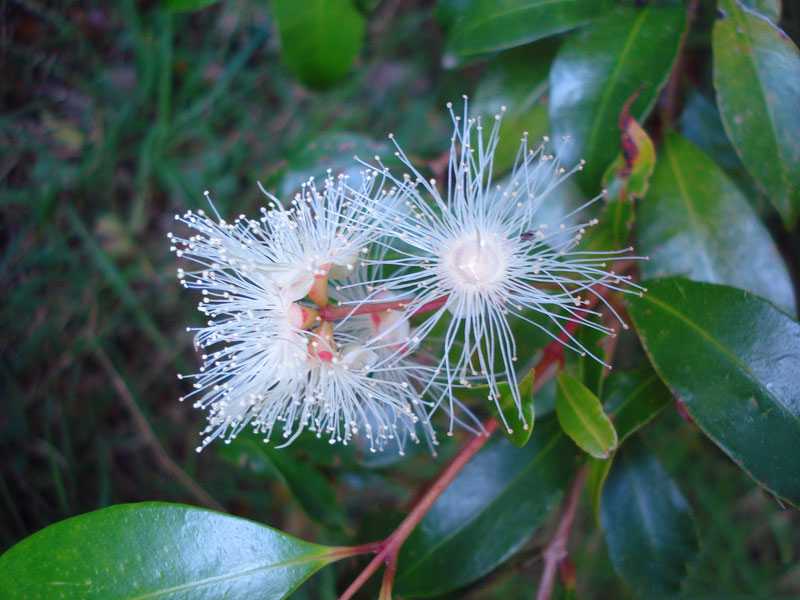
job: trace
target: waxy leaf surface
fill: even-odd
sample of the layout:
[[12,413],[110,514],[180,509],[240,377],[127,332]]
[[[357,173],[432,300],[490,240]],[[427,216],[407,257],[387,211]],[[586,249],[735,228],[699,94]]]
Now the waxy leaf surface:
[[800,452],[795,451],[800,441],[800,324],[766,300],[740,289],[677,278],[647,281],[648,292],[642,297],[630,300],[629,312],[647,352],[660,377],[683,403],[696,424],[736,463],[762,485],[790,503],[800,504]]
[[135,504],[123,504],[73,517],[50,526],[21,541],[0,557],[0,587],[3,599],[48,600],[60,597],[105,600],[142,600],[154,598],[190,598],[194,600],[209,600],[221,598],[246,598],[272,600],[286,598],[312,574],[335,559],[332,548],[309,543],[255,522],[203,509],[177,504],[148,502]]

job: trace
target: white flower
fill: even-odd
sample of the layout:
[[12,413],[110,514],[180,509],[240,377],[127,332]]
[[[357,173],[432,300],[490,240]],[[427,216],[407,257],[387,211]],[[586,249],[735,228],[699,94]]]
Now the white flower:
[[289,444],[306,429],[346,445],[354,436],[363,435],[372,451],[382,450],[391,440],[402,451],[407,439],[419,442],[418,428],[432,445],[436,441],[420,396],[419,373],[406,357],[371,346],[358,322],[321,323],[313,307],[296,302],[313,288],[307,282],[330,265],[355,266],[352,252],[370,241],[369,224],[360,229],[355,220],[367,214],[362,203],[358,212],[348,207],[349,198],[358,196],[341,188],[321,199],[311,184],[290,211],[274,207],[256,221],[240,217],[231,223],[207,216],[202,210],[176,217],[195,233],[186,239],[169,234],[173,251],[194,267],[177,270],[182,286],[201,291],[200,311],[209,318],[205,326],[193,329],[197,348],[202,352],[203,365],[198,373],[180,377],[192,380],[194,405],[207,411],[208,424],[198,451],[218,437],[230,442],[248,423],[269,442],[276,435]]
[[[465,97],[464,116],[456,116],[448,105],[454,124],[445,194],[440,193],[435,181],[424,179],[395,141],[398,157],[411,172],[398,178],[382,165],[375,172],[386,180],[372,192],[381,199],[384,217],[379,226],[388,242],[383,257],[375,262],[391,270],[387,276],[372,282],[379,290],[410,298],[404,313],[408,316],[433,308],[414,334],[412,341],[426,339],[440,322],[445,324],[438,372],[445,382],[445,396],[452,405],[455,385],[487,384],[489,399],[499,401],[499,382],[508,381],[523,420],[514,364],[518,357],[510,319],[521,319],[543,330],[575,351],[601,359],[580,344],[565,326],[571,321],[611,333],[609,329],[589,319],[598,312],[587,307],[593,295],[615,316],[614,308],[596,291],[600,287],[623,291],[631,286],[629,278],[614,273],[607,264],[631,249],[615,252],[593,252],[576,249],[587,227],[596,223],[593,219],[577,225],[537,222],[537,209],[569,174],[542,146],[529,150],[525,134],[511,176],[502,186],[493,181],[493,157],[498,141],[501,115],[496,115],[489,137],[484,136],[481,120],[469,117]],[[533,313],[544,315],[551,325],[547,327],[529,317]]]

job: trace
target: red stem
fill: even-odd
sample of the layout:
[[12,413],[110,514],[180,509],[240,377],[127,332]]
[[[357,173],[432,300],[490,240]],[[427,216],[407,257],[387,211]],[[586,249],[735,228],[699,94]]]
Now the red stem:
[[[402,310],[408,306],[410,300],[396,300],[379,303],[368,303],[362,304],[356,307],[344,306],[336,306],[328,305],[319,309],[319,315],[322,320],[329,321],[335,321],[354,315],[371,314],[378,313],[390,310]],[[442,296],[424,304],[414,311],[413,315],[422,314],[436,310],[442,307],[447,302],[447,296]]]
[[558,568],[567,556],[567,545],[572,526],[574,522],[576,511],[587,472],[585,467],[579,471],[574,480],[555,534],[545,550],[544,555],[545,563],[538,590],[536,600],[550,600],[555,582],[555,578]]
[[373,559],[352,583],[341,596],[339,600],[349,600],[384,563],[395,569],[391,565],[396,562],[398,552],[404,542],[439,497],[452,482],[460,471],[469,461],[485,444],[494,430],[498,427],[498,423],[494,418],[490,418],[484,424],[485,433],[473,437],[458,453],[434,482],[429,489],[392,534],[383,541],[381,549]]
[[[388,567],[382,583],[380,600],[390,600],[399,551],[405,541],[437,500],[471,459],[486,443],[500,423],[494,418],[489,418],[483,425],[485,433],[474,437],[464,446],[441,473],[397,528],[382,541],[357,547],[369,549],[358,553],[376,552],[376,555],[339,598],[339,600],[351,600],[355,594],[384,563]],[[539,361],[534,367],[534,393],[555,375],[564,360],[563,345],[578,328],[580,323],[569,321],[556,339],[546,346]],[[325,307],[319,312],[324,320],[333,320],[352,314],[365,314],[406,307],[407,302],[399,302],[365,305],[352,310],[346,307]],[[566,531],[560,535],[564,538],[564,549],[574,516],[581,487],[586,476],[585,467],[577,474],[562,520]],[[444,296],[424,305],[415,314],[436,309],[442,306],[448,298]],[[611,291],[601,285],[591,300],[592,306]],[[626,263],[619,271],[627,270],[630,264]],[[558,561],[552,567],[554,576]],[[558,531],[562,531],[561,524]]]

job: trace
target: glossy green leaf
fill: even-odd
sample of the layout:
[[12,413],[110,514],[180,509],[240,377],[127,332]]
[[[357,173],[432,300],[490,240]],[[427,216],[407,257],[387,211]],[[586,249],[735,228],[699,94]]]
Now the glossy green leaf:
[[630,441],[618,452],[603,489],[601,515],[610,557],[616,571],[641,598],[674,597],[679,590],[689,565],[698,553],[698,540],[691,510],[680,490],[657,460],[638,443]]
[[292,0],[271,0],[273,15],[277,23],[282,49],[282,58],[292,72],[305,83],[315,87],[327,87],[347,74],[361,49],[365,27],[364,17],[357,11],[351,0],[306,0],[299,2]]
[[266,526],[240,518],[189,506],[156,502],[118,505],[64,520],[48,527],[23,540],[0,557],[0,588],[7,599],[46,600],[62,597],[105,600],[159,598],[189,598],[196,600],[227,598],[279,599],[287,597],[317,570],[337,559],[337,549],[308,543]]
[[584,385],[577,379],[565,372],[558,374],[557,382],[556,413],[560,424],[565,433],[582,449],[595,458],[607,458],[617,445],[617,434],[611,421],[604,412],[599,399]]
[[605,388],[605,410],[610,414],[619,438],[620,445],[630,436],[655,418],[672,400],[672,396],[653,369],[648,366],[635,370],[613,372],[607,381]]
[[651,191],[639,210],[639,250],[651,259],[641,265],[643,277],[650,278],[681,274],[694,280],[728,284],[750,290],[771,300],[786,311],[794,312],[795,300],[792,282],[781,256],[768,231],[738,189],[713,161],[690,142],[675,133],[665,139],[661,152],[661,158],[653,178]]
[[763,194],[759,193],[752,179],[748,174],[726,134],[715,101],[696,91],[688,93],[679,122],[679,132],[687,139],[698,147],[728,174],[745,196],[748,202],[761,216],[772,210],[772,206]]
[[472,459],[438,500],[405,544],[400,557],[396,593],[404,597],[432,596],[461,587],[480,578],[510,557],[532,534],[558,503],[571,474],[574,456],[569,443],[553,420],[538,424],[530,442],[522,448],[517,448],[503,438],[493,440]]
[[610,0],[474,0],[463,17],[457,20],[449,37],[447,46],[450,51],[463,56],[496,51],[522,45],[575,28],[607,13],[613,4]]
[[759,483],[791,503],[800,504],[800,453],[791,450],[800,442],[800,387],[797,383],[800,370],[800,324],[768,302],[744,290],[678,278],[647,281],[648,292],[643,297],[630,300],[630,312],[640,337],[659,375],[683,403],[695,422],[714,442]]
[[792,226],[800,213],[800,121],[797,117],[797,108],[800,104],[800,52],[787,35],[767,19],[743,7],[735,0],[721,0],[719,6],[724,16],[714,24],[713,35],[714,85],[725,130],[740,156],[745,167],[768,195],[787,226]]
[[296,499],[308,516],[330,527],[341,527],[345,523],[339,505],[334,488],[322,474],[313,466],[294,457],[292,452],[293,448],[277,449],[264,443],[260,437],[250,432],[242,432],[229,444],[220,445],[218,451],[225,459],[260,476],[277,475]]
[[178,12],[187,12],[200,10],[218,2],[220,0],[165,0],[166,8],[171,11]]
[[[630,436],[654,419],[672,401],[672,396],[651,367],[646,366],[635,370],[613,372],[608,378],[604,387],[604,408],[611,417],[619,439],[619,447]],[[602,491],[613,462],[613,455],[606,459],[591,459],[588,463],[587,487],[595,515],[599,522]]]
[[643,8],[622,8],[566,40],[559,50],[550,73],[550,121],[558,155],[566,164],[575,164],[581,157],[588,162],[578,177],[587,191],[597,192],[602,174],[621,151],[618,121],[624,105],[635,94],[639,93],[630,108],[630,114],[641,123],[649,113],[661,89],[666,82],[677,54],[685,23],[685,9],[679,6],[664,7],[651,4]]
[[499,141],[495,152],[493,165],[495,174],[505,173],[513,166],[523,133],[528,132],[531,146],[536,146],[549,129],[546,99],[548,88],[548,75],[554,47],[549,44],[535,44],[503,53],[487,65],[487,73],[478,86],[471,104],[471,112],[488,118],[506,108],[501,124]]

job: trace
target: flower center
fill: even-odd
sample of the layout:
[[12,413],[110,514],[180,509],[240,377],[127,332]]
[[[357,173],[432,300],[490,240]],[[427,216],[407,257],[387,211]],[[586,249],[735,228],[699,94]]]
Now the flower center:
[[488,290],[505,278],[511,254],[510,241],[495,233],[474,231],[458,237],[445,246],[441,259],[441,263],[445,273],[453,285],[455,291],[469,291],[478,292]]

